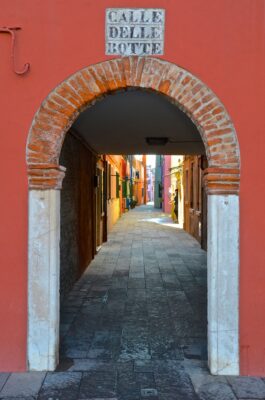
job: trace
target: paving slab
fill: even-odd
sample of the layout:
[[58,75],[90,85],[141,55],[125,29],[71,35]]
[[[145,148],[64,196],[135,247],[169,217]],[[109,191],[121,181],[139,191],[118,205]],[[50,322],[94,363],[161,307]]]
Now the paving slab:
[[8,373],[0,373],[0,393],[7,380],[10,374]]
[[201,386],[198,392],[198,395],[201,400],[237,400],[237,399],[232,390],[230,386],[226,383],[224,383],[216,381],[217,382],[209,382],[202,385]]
[[107,372],[85,372],[82,378],[79,391],[79,399],[104,398],[111,398],[116,397],[116,371],[110,370]]
[[240,398],[265,399],[265,385],[264,381],[260,378],[252,377],[228,377],[228,380],[233,390],[239,399]]
[[85,359],[73,359],[72,362],[67,371],[72,372],[76,372],[97,371],[106,371],[106,372],[114,368],[114,364],[111,362],[107,362],[101,360]]
[[79,387],[82,376],[81,372],[52,372],[54,373],[49,372],[46,376],[38,396],[38,400],[49,400],[54,399],[75,400],[78,395]]
[[0,394],[0,398],[9,397],[28,397],[37,395],[40,389],[46,374],[45,372],[30,372],[28,373],[12,373],[8,378]]

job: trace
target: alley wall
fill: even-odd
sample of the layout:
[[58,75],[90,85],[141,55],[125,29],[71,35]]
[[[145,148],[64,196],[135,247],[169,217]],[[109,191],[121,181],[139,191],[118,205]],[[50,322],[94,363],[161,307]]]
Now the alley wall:
[[60,252],[60,263],[61,267],[60,274],[60,290],[61,300],[70,291],[74,283],[81,275],[93,258],[95,253],[95,193],[93,180],[95,171],[95,156],[74,136],[70,132],[66,136],[63,146],[60,159],[60,164],[66,167],[66,173],[61,194],[61,229]]

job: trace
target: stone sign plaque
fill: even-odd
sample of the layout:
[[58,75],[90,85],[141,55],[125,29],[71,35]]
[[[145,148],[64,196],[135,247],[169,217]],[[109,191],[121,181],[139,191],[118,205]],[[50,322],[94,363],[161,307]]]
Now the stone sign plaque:
[[121,56],[135,55],[141,56],[148,55],[162,55],[164,52],[164,33],[165,13],[165,9],[152,9],[148,8],[144,9],[136,8],[111,8],[106,10],[106,55],[123,55]]

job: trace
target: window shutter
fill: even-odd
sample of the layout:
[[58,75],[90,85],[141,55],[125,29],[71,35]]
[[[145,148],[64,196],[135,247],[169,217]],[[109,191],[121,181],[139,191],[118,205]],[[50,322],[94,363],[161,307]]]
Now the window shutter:
[[125,198],[127,197],[127,182],[128,181],[124,180],[122,182],[122,197]]
[[120,188],[119,181],[119,173],[116,172],[116,198],[119,198],[119,192]]

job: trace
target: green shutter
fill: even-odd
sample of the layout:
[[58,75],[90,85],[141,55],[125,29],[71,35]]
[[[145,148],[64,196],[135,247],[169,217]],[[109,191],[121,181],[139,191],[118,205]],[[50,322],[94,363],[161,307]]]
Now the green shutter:
[[116,198],[119,198],[119,192],[120,188],[119,181],[119,175],[116,171]]
[[122,197],[125,198],[127,197],[127,182],[128,181],[124,180],[122,182]]

